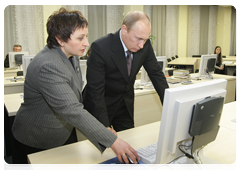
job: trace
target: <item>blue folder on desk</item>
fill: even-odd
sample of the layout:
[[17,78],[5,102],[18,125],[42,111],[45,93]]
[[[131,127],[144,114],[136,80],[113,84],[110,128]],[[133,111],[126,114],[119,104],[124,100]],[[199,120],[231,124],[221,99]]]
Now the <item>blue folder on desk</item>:
[[[95,165],[93,165],[94,166],[88,167],[88,170],[143,170],[144,168],[143,167],[144,166],[147,169],[149,166],[140,161],[139,161],[139,164],[141,164],[141,165],[128,165],[120,162],[120,163],[117,157],[108,160]],[[142,167],[141,165],[143,165]]]

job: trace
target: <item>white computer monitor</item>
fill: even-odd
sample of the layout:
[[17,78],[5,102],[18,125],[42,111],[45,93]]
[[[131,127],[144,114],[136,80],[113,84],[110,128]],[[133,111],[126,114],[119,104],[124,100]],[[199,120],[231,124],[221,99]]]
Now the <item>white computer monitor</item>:
[[16,56],[19,56],[27,55],[30,54],[26,51],[23,51],[21,52],[10,52],[8,53],[9,57],[9,68],[15,68],[22,69],[22,64],[20,63],[21,64],[17,64],[18,62],[22,62],[21,61],[17,61],[17,63],[16,64],[15,55],[19,60],[20,58]]
[[212,75],[214,72],[217,58],[217,54],[212,54],[214,55],[201,55],[201,60],[199,70],[199,76],[202,78],[212,79],[213,78]]
[[[165,75],[166,60],[166,56],[157,56],[156,58],[158,63],[161,68],[162,71]],[[142,67],[141,72],[141,83],[145,83],[150,82],[150,79],[148,75],[146,69],[145,71],[144,67]]]
[[84,88],[87,83],[86,75],[87,69],[87,60],[80,60],[79,59],[81,72],[82,74],[83,88]]
[[22,56],[22,60],[23,74],[24,78],[25,77],[27,73],[27,70],[28,66],[35,56],[36,55],[24,55]]
[[166,56],[157,56],[156,59],[157,57],[157,61],[161,68],[163,73],[165,74],[166,60],[167,62]]
[[[170,162],[184,154],[178,149],[178,145],[185,141],[191,140],[191,136],[188,134],[189,130],[192,113],[193,107],[197,102],[201,101],[207,97],[217,97],[221,96],[225,98],[226,94],[226,89],[227,81],[224,79],[215,79],[210,81],[184,86],[174,88],[170,88],[165,90],[165,94],[162,112],[161,122],[158,142],[156,158],[156,164],[165,164]],[[194,163],[192,160],[186,159],[184,163]]]

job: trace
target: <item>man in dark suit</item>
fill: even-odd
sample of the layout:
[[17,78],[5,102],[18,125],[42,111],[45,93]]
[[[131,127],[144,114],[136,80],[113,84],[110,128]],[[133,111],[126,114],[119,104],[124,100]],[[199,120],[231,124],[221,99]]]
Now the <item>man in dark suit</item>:
[[164,92],[168,86],[166,79],[158,64],[149,38],[151,31],[151,25],[148,16],[142,12],[136,11],[128,14],[124,19],[121,29],[114,34],[109,34],[99,39],[92,43],[90,53],[87,64],[87,84],[84,92],[83,101],[85,108],[107,127],[113,127],[115,131],[119,131],[135,127],[134,126],[134,84],[137,74],[142,66],[145,68],[163,104]]

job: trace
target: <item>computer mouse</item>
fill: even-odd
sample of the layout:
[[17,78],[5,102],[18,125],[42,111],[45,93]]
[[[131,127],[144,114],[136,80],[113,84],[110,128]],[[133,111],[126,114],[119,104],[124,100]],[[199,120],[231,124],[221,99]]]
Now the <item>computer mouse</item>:
[[[134,161],[130,158],[131,157],[126,154],[127,157],[129,161],[129,164],[134,164]],[[139,164],[139,162],[135,157],[137,164]]]

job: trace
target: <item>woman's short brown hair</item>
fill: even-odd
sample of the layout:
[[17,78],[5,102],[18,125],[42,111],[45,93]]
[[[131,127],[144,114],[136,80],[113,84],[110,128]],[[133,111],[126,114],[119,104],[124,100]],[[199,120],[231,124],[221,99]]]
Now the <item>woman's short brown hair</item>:
[[85,19],[80,11],[68,11],[64,8],[60,8],[60,10],[55,12],[49,17],[46,25],[47,27],[48,38],[47,39],[47,45],[49,48],[53,48],[55,46],[59,46],[61,45],[57,42],[56,37],[61,40],[65,42],[67,42],[70,37],[70,36],[76,29],[83,28],[88,26],[88,23],[86,19]]

